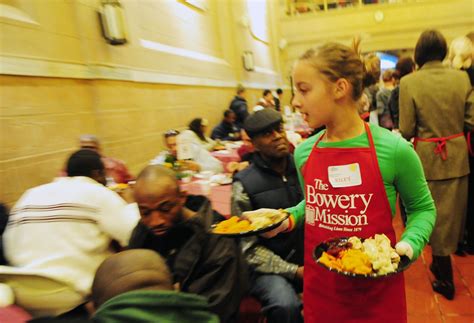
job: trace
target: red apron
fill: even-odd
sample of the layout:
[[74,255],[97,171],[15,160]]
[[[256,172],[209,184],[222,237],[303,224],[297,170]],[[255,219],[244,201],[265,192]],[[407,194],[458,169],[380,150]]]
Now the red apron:
[[[375,148],[369,126],[365,122],[365,127],[370,144],[369,148],[317,148],[318,143],[325,135],[324,133],[316,143],[302,171],[304,177],[306,194],[304,281],[304,322],[365,322],[401,323],[407,321],[405,291],[403,273],[375,280],[369,280],[346,277],[327,270],[316,264],[312,255],[315,247],[328,238],[356,236],[364,239],[383,232],[395,246],[396,238],[392,223],[392,215],[375,152]],[[346,165],[358,163],[362,180],[361,185],[335,188],[329,182],[328,167]]]
[[366,112],[362,114],[361,113],[360,117],[362,120],[367,121],[370,116],[370,112]]
[[471,135],[473,131],[469,131],[468,133],[467,131],[466,137],[468,148],[468,149],[470,156],[474,157],[474,150],[471,143]]
[[[442,159],[442,160],[446,160],[448,154],[446,144],[447,141],[464,135],[464,132],[445,137],[425,138],[414,137],[414,148],[416,149],[417,142],[419,141],[436,143],[436,148],[435,146],[434,152],[435,154],[439,154]],[[470,140],[470,138],[467,139]],[[469,146],[469,141],[468,144]]]

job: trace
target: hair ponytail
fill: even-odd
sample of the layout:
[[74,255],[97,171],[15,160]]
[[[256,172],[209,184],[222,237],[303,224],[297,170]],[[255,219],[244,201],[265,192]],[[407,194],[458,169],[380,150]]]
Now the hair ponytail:
[[347,79],[352,86],[352,97],[355,102],[362,96],[365,82],[364,81],[367,69],[360,55],[359,48],[360,42],[360,38],[354,38],[352,42],[352,48],[338,43],[327,43],[319,47],[310,49],[303,54],[299,59],[307,62],[320,73],[324,75],[329,81],[334,82],[341,78]]

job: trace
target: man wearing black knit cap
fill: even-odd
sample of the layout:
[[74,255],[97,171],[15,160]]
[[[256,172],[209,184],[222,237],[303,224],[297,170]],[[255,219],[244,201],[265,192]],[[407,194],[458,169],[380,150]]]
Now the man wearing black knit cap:
[[[277,209],[290,207],[297,204],[304,198],[300,187],[294,162],[289,150],[289,144],[284,130],[282,117],[278,112],[272,109],[263,109],[249,116],[244,123],[244,128],[251,139],[256,150],[250,166],[236,174],[234,178],[232,197],[232,214],[238,215],[243,212],[263,208]],[[303,276],[303,234],[302,229],[282,234],[270,239],[260,238],[252,238],[243,240],[243,248],[244,254],[252,270],[252,281],[250,293],[261,301],[263,307],[263,311],[269,323],[278,322],[301,322],[301,303],[297,294],[300,290]]]
[[[56,178],[53,182],[36,187],[26,191],[11,211],[3,240],[6,260],[12,267],[1,267],[0,274],[8,274],[6,283],[16,287],[16,302],[35,316],[55,316],[67,312],[84,303],[88,297],[96,269],[112,252],[109,247],[112,240],[116,240],[123,246],[127,245],[132,231],[139,219],[139,214],[135,204],[129,206],[114,192],[105,187],[105,171],[99,154],[89,149],[82,149],[72,154],[67,163],[68,177]],[[44,284],[41,280],[36,284],[22,284],[21,276],[17,273],[28,274],[53,279],[57,284]]]

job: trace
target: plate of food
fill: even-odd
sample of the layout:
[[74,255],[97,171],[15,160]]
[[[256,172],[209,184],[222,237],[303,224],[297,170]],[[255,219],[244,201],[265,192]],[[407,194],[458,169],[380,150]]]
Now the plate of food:
[[254,211],[243,212],[241,217],[233,216],[228,219],[212,225],[210,232],[214,234],[230,237],[245,237],[260,234],[271,230],[277,227],[291,215],[286,210],[262,209]]
[[232,182],[232,178],[230,175],[226,174],[217,174],[212,176],[211,175],[210,182],[213,184],[220,185],[224,185],[231,184]]
[[326,241],[317,246],[313,252],[313,258],[318,264],[331,271],[346,276],[360,278],[380,278],[396,274],[405,270],[410,266],[411,262],[407,256],[399,256],[391,246],[389,238],[383,234],[377,234],[372,238],[363,239],[354,236],[349,238],[345,237],[334,238]]
[[108,188],[116,192],[121,192],[125,190],[129,187],[129,185],[125,183],[119,183],[115,184],[108,186]]
[[208,180],[215,174],[211,171],[200,171],[202,172],[192,174],[194,177],[200,179]]

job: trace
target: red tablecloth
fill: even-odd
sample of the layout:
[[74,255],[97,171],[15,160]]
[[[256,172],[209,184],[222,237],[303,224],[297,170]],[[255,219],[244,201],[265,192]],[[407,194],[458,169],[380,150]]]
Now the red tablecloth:
[[25,311],[21,308],[15,305],[11,305],[6,307],[0,308],[0,322],[5,323],[21,323],[26,322],[31,319],[31,315]]
[[240,162],[240,157],[237,152],[237,149],[231,149],[229,150],[223,150],[211,152],[212,156],[221,161],[223,165],[225,171],[227,171],[227,167],[228,163],[233,162]]
[[[211,186],[211,189],[209,198],[211,202],[213,209],[225,216],[230,216],[231,212],[231,197],[232,187],[229,183],[229,185],[225,185]],[[190,194],[199,195],[206,195],[203,192],[202,187],[199,181],[193,181],[193,182],[180,185],[181,189],[186,191]]]

